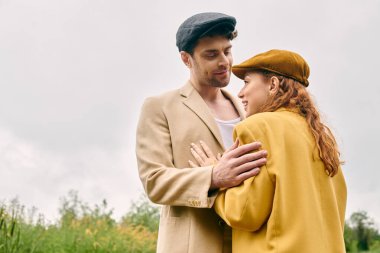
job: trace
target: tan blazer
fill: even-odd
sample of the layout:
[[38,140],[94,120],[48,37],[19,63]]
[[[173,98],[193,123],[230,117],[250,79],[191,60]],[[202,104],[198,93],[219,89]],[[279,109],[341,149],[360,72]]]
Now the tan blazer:
[[347,195],[346,183],[340,167],[337,175],[330,177],[325,173],[325,166],[321,159],[313,136],[305,118],[294,112],[284,109],[274,112],[259,113],[249,117],[237,125],[234,130],[234,137],[239,139],[239,144],[244,144],[259,140],[262,144],[262,148],[268,151],[267,164],[261,168],[260,174],[245,181],[240,186],[220,191],[214,205],[217,212],[233,229],[232,244],[234,253],[248,252],[269,253],[279,252],[296,253],[345,253],[344,236],[344,224]]
[[[162,253],[222,253],[231,251],[230,240],[222,240],[230,229],[221,223],[220,219],[212,208],[216,195],[208,196],[209,189],[211,182],[212,166],[195,168],[189,168],[188,160],[193,159],[190,150],[190,144],[202,140],[206,142],[215,153],[224,151],[223,141],[217,125],[206,104],[202,98],[189,82],[179,90],[172,91],[159,96],[146,99],[143,105],[137,129],[136,152],[140,178],[147,194],[151,201],[163,205],[161,212],[157,252]],[[232,101],[242,118],[244,114],[238,102],[230,95],[222,90],[223,94]]]

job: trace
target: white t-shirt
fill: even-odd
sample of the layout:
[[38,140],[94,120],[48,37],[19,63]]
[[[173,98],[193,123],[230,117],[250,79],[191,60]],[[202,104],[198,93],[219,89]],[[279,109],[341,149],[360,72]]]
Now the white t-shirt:
[[238,118],[231,120],[226,121],[214,118],[219,128],[222,138],[225,148],[228,149],[233,143],[233,139],[232,132],[233,134],[233,129],[237,123],[241,122],[241,118]]

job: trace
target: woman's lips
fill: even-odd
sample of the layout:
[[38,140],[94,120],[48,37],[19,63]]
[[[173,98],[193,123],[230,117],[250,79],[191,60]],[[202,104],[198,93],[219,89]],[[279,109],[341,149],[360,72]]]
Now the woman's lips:
[[247,108],[248,102],[246,101],[242,101],[242,103],[244,107],[245,110],[247,110]]

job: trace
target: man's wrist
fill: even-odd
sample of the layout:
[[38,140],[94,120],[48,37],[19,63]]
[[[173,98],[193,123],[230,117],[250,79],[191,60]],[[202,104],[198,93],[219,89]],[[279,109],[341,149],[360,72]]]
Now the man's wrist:
[[212,168],[211,179],[210,188],[209,186],[209,191],[215,190],[219,188],[219,185],[217,184],[217,180],[214,179],[216,178],[215,171],[215,163],[213,167]]

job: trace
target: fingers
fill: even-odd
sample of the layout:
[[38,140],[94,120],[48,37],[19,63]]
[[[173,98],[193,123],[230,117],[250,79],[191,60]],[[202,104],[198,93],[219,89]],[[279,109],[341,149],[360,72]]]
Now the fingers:
[[190,160],[188,161],[190,166],[193,168],[198,167],[193,161]]
[[193,156],[196,160],[198,163],[198,164],[203,165],[204,161],[205,160],[208,158],[203,159],[194,148],[191,148],[190,151],[191,152]]
[[208,157],[204,151],[197,145],[196,145],[193,143],[191,143],[191,146],[192,148],[198,155],[199,156],[201,157],[203,161],[207,159]]
[[267,156],[267,151],[265,150],[262,150],[251,153],[245,154],[239,157],[234,159],[234,163],[235,167],[237,167],[245,163],[247,163],[253,161],[258,160],[262,158],[266,158]]
[[245,163],[237,167],[235,172],[237,175],[242,174],[249,171],[254,169],[259,168],[264,165],[266,164],[266,158],[262,158],[257,160]]
[[254,176],[258,175],[260,173],[260,169],[258,168],[254,168],[256,169],[253,169],[249,171],[243,173],[237,176],[236,179],[239,183],[239,184],[245,180]]
[[230,151],[229,152],[228,156],[235,157],[239,157],[247,153],[252,152],[259,149],[261,147],[261,143],[259,142],[252,142],[254,143],[245,144],[241,146],[237,147],[237,148]]
[[207,157],[211,158],[215,158],[215,155],[214,154],[208,146],[202,141],[200,141],[200,144],[205,153],[206,153]]
[[222,155],[223,154],[218,153],[216,159],[218,161],[221,159]]

